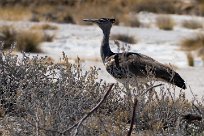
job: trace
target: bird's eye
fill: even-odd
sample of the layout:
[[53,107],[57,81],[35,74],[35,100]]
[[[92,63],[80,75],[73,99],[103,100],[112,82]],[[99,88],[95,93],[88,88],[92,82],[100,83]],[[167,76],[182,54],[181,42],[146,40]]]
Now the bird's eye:
[[105,19],[99,19],[100,22],[105,22]]
[[111,19],[109,20],[113,23],[115,23],[115,19]]

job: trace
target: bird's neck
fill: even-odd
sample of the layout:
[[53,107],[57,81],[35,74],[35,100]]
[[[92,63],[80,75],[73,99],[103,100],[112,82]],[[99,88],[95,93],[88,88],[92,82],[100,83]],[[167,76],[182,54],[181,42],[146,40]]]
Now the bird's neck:
[[104,64],[106,57],[108,57],[112,55],[113,55],[113,53],[110,48],[109,44],[109,40],[110,30],[109,31],[105,31],[105,33],[103,30],[103,38],[100,51],[101,53],[101,57]]

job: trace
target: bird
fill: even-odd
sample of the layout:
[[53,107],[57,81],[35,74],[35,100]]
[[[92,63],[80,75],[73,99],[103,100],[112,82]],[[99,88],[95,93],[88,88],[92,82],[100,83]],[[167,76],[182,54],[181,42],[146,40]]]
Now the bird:
[[83,21],[94,23],[98,25],[101,29],[103,33],[103,37],[100,48],[100,52],[103,64],[104,64],[106,69],[109,74],[113,76],[116,80],[124,84],[128,82],[129,85],[133,86],[133,87],[138,85],[139,84],[143,84],[153,80],[156,81],[160,81],[172,84],[182,89],[186,89],[186,85],[185,82],[179,74],[171,68],[161,63],[146,55],[140,54],[142,53],[128,52],[116,53],[112,52],[112,51],[109,44],[109,39],[112,26],[116,21],[114,18],[101,18],[99,19],[83,19]]

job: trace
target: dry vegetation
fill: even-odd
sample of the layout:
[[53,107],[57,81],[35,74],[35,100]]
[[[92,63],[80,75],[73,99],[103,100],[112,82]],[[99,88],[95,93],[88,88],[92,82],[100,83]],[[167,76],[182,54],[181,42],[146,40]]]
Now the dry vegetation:
[[36,29],[39,30],[37,29],[42,30],[57,30],[58,28],[56,25],[44,24],[40,25],[34,25],[30,28],[32,29]]
[[194,66],[194,58],[192,54],[193,53],[188,52],[187,55],[188,65],[190,66]]
[[199,2],[198,6],[199,10],[199,14],[203,16],[204,14],[204,1],[202,0],[198,0],[198,4]]
[[0,41],[3,41],[4,43],[4,48],[6,49],[10,48],[11,44],[13,44],[16,39],[16,32],[12,26],[1,26],[0,29]]
[[182,49],[187,51],[198,50],[202,48],[204,48],[204,34],[202,33],[198,33],[196,34],[195,34],[188,38],[183,39],[181,42],[181,47]]
[[182,22],[182,26],[189,29],[196,29],[203,28],[203,26],[202,22],[195,20],[186,20]]
[[[2,26],[0,29],[0,39],[4,44],[4,49],[7,49],[11,47],[11,45],[16,43],[16,48],[18,51],[31,52],[41,52],[40,47],[39,48],[40,43],[41,43],[45,41],[49,42],[53,40],[54,36],[55,35],[50,35],[44,32],[39,30],[40,31],[24,30],[17,30],[11,26]],[[46,27],[47,28],[48,28],[47,24]],[[42,28],[43,30],[43,27]]]
[[0,11],[1,17],[0,15],[0,20],[10,20],[8,21],[13,20],[29,20],[29,19],[32,15],[32,14],[29,8],[28,7],[20,6],[21,5],[17,6],[18,5],[14,6],[0,6]]
[[23,32],[18,32],[18,34],[16,36],[17,47],[18,51],[31,52],[37,52],[35,53],[41,52],[40,48],[39,47],[40,43],[43,42],[44,39],[42,38],[44,38],[42,34],[38,32],[22,31]]
[[[188,52],[192,52],[192,51],[196,52],[199,57],[201,57],[202,60],[204,60],[204,34],[202,33],[198,33],[192,36],[193,37],[186,38],[181,41],[181,49],[182,49]],[[193,64],[192,62],[193,60],[192,61],[193,57],[192,59],[193,56],[191,56],[187,55],[189,65]]]
[[134,10],[138,12],[142,11],[146,11],[156,13],[166,13],[173,14],[177,12],[176,6],[175,5],[174,0],[165,0],[165,3],[164,0],[138,0],[135,4],[133,8]]
[[[89,71],[83,71],[79,61],[75,64],[69,63],[69,60],[64,54],[62,59],[63,65],[51,63],[47,63],[47,57],[37,58],[39,57],[30,57],[25,55],[20,59],[12,54],[11,50],[4,52],[0,50],[0,79],[1,85],[0,89],[1,95],[1,116],[0,124],[2,133],[6,133],[10,135],[48,135],[52,136],[73,135],[76,128],[69,129],[95,106],[102,98],[109,86],[104,80],[96,81],[98,77],[98,71],[96,67],[92,67]],[[199,102],[196,100],[190,101],[185,98],[185,93],[181,91],[180,95],[177,98],[174,93],[174,87],[171,86],[167,87],[161,86],[155,90],[145,91],[150,86],[131,88],[127,90],[117,84],[115,84],[112,90],[100,107],[85,120],[83,124],[78,127],[78,135],[126,135],[131,118],[132,103],[130,97],[137,97],[138,101],[136,109],[136,119],[135,117],[133,132],[137,134],[146,135],[199,135],[204,133],[204,123],[202,118],[204,113],[203,101]],[[132,96],[128,96],[128,91],[132,92]]]
[[[42,1],[36,0],[30,5],[31,1],[18,1],[20,2],[12,1],[0,1],[0,6],[1,4],[0,11],[1,15],[0,20],[19,20],[44,21],[49,21],[63,23],[73,23],[82,24],[81,19],[89,17],[94,18],[105,17],[103,16],[109,17],[122,18],[119,23],[123,23],[127,25],[139,27],[139,21],[135,19],[131,19],[131,16],[128,20],[125,16],[130,13],[137,13],[141,11],[147,11],[156,13],[173,14],[171,13],[183,14],[187,14],[192,12],[197,15],[202,14],[203,10],[203,4],[202,0],[198,1],[198,4],[193,3],[187,6],[179,0],[165,0],[126,0],[128,1],[120,0],[111,1],[105,0],[101,1],[93,0],[89,0],[77,1],[73,0],[69,1],[50,1],[46,0]],[[196,9],[200,10],[197,14]]]
[[165,30],[173,30],[174,25],[174,21],[173,20],[170,16],[166,15],[161,15],[156,18],[156,23],[159,28]]
[[137,16],[133,16],[128,14],[123,16],[122,17],[121,15],[120,20],[122,20],[122,22],[118,22],[121,24],[127,26],[135,27],[139,27],[143,25],[142,24]]
[[113,40],[118,40],[124,42],[124,43],[133,44],[137,43],[137,40],[132,36],[131,36],[124,34],[114,34],[116,35],[112,35],[111,38]]

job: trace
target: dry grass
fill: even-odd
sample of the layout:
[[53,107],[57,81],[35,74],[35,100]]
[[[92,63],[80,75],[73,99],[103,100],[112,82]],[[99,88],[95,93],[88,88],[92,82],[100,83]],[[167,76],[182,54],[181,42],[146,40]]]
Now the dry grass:
[[201,57],[204,61],[204,34],[202,33],[198,33],[192,36],[193,37],[183,39],[181,42],[181,49],[185,50],[186,51],[196,51],[199,57]]
[[0,15],[0,20],[10,20],[12,21],[15,20],[13,21],[18,20],[28,20],[31,16],[32,15],[31,10],[27,7],[21,6],[17,6],[18,5],[14,6],[0,6],[0,11],[1,17]]
[[190,53],[187,53],[188,66],[194,66],[194,58],[192,54],[193,53],[188,52]]
[[198,6],[200,14],[199,12],[199,14],[203,16],[204,14],[204,1],[202,0],[198,0],[198,4],[199,2]]
[[174,3],[174,1],[172,0],[165,0],[165,3],[164,0],[138,0],[134,6],[133,9],[138,12],[142,11],[146,11],[156,13],[168,13],[172,14],[176,13],[176,9]]
[[31,27],[31,29],[44,30],[56,30],[59,28],[55,25],[47,24],[43,24],[41,25],[35,25]]
[[174,21],[173,20],[170,16],[166,15],[161,15],[156,18],[156,23],[159,28],[165,30],[173,30],[174,25]]
[[48,42],[52,42],[55,37],[55,35],[53,34],[48,34],[44,33],[43,40],[44,41]]
[[200,48],[198,51],[198,56],[201,57],[201,58],[204,62],[204,48]]
[[121,41],[125,43],[133,44],[137,43],[137,40],[132,36],[131,36],[124,34],[114,34],[116,35],[112,35],[111,38],[113,40],[117,40]]
[[38,30],[37,31],[27,30],[17,30],[15,29],[11,26],[2,26],[0,29],[0,40],[3,41],[4,45],[4,49],[7,49],[11,47],[11,45],[17,42],[16,48],[18,51],[31,52],[41,52],[39,45],[40,43],[45,41],[49,42],[53,40],[55,36],[53,35],[47,34],[46,32]]
[[196,20],[186,20],[182,22],[182,26],[189,29],[196,29],[203,28],[203,26],[201,22]]
[[184,50],[190,51],[195,50],[197,50],[201,48],[204,48],[204,34],[202,33],[199,33],[195,34],[188,38],[186,38],[181,41],[181,48]]
[[136,27],[140,27],[141,25],[141,23],[138,17],[137,16],[133,16],[128,14],[126,15],[124,15],[120,17],[120,24],[127,26]]
[[11,44],[13,44],[15,41],[16,37],[16,33],[17,33],[13,27],[11,26],[1,26],[0,29],[0,41],[3,41],[4,43],[4,48],[6,49],[10,48]]
[[37,52],[35,53],[41,52],[40,47],[39,49],[39,44],[44,41],[44,35],[43,35],[39,32],[21,31],[23,32],[18,32],[16,39],[17,43],[17,50],[27,52]]
[[[129,0],[125,1],[121,0],[110,1],[106,0],[101,1],[89,0],[84,1],[77,1],[67,2],[69,1],[64,2],[60,1],[61,2],[51,1],[44,2],[36,1],[35,4],[29,4],[26,2],[22,2],[18,4],[12,4],[14,5],[8,3],[9,6],[1,6],[0,11],[1,15],[0,19],[7,20],[20,20],[43,21],[47,21],[63,23],[70,23],[85,24],[81,20],[84,18],[94,18],[109,17],[122,18],[129,13],[134,13],[142,11],[147,11],[157,13],[174,13],[181,12],[176,7],[175,0],[165,0],[165,2],[162,0]],[[136,27],[138,27],[139,21],[133,18],[134,19],[130,19],[130,24],[128,21],[120,19],[125,24]]]
[[123,8],[120,2],[121,1],[113,1],[103,2],[105,3],[98,1],[100,2],[87,3],[89,2],[80,5],[80,6],[77,7],[72,9],[69,9],[69,12],[72,12],[72,14],[78,25],[79,24],[88,24],[81,21],[84,18],[94,18],[109,17],[120,18],[121,14],[123,14],[125,9]]

